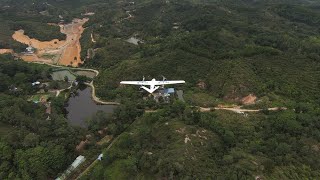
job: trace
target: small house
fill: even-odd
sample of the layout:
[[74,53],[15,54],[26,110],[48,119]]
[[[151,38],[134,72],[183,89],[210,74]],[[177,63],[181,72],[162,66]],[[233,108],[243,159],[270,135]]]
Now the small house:
[[24,53],[29,54],[33,54],[35,49],[33,47],[29,46],[26,48],[26,52]]
[[97,159],[97,160],[101,161],[103,157],[103,154],[100,154]]
[[173,88],[167,88],[169,89],[165,89],[164,93],[167,94],[174,94],[175,93],[175,89]]

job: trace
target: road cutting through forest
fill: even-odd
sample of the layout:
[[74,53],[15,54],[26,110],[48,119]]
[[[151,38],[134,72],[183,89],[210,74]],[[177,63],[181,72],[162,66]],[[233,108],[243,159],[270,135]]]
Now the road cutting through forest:
[[[265,109],[241,109],[241,106],[238,106],[234,107],[213,107],[211,108],[199,107],[200,112],[208,112],[214,110],[226,110],[231,111],[237,113],[242,113],[240,114],[247,112],[260,112],[264,110]],[[275,107],[271,108],[267,108],[266,110],[271,111],[283,110],[287,110],[287,108],[285,107]]]

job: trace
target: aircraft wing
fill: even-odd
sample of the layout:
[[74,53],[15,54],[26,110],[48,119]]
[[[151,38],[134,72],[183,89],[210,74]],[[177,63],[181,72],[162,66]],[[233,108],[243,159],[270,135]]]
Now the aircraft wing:
[[186,82],[182,80],[178,80],[170,81],[164,80],[166,81],[158,81],[154,84],[157,85],[161,85],[176,84],[181,84]]
[[124,84],[135,85],[150,85],[150,81],[121,81],[120,84]]

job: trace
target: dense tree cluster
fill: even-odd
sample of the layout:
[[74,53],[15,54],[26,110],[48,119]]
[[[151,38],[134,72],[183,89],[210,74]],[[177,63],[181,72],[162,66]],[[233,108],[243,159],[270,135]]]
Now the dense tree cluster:
[[88,129],[93,132],[97,132],[99,130],[103,127],[106,127],[107,129],[108,134],[117,135],[124,131],[135,119],[143,113],[143,109],[137,109],[137,106],[132,102],[125,102],[116,108],[111,117],[103,111],[99,111],[90,118],[89,118],[87,122],[88,126]]
[[80,132],[76,129],[69,126],[63,114],[64,104],[64,98],[61,99],[57,98],[52,99],[52,113],[49,119],[46,113],[45,108],[42,104],[36,104],[32,102],[28,102],[29,95],[37,91],[37,87],[32,87],[31,83],[37,80],[44,81],[49,79],[49,68],[44,66],[28,64],[23,62],[7,59],[8,57],[0,56],[0,126],[0,179],[41,179],[54,178],[68,166],[72,162],[76,155],[75,151],[75,147],[81,136]]
[[26,66],[26,63],[20,61],[16,61],[10,56],[4,57],[6,56],[0,56],[0,92],[4,92],[9,94],[22,95],[28,95],[34,93],[38,90],[38,87],[32,87],[32,83],[36,81],[47,82],[51,77],[50,73],[50,69],[47,67],[39,66],[41,65]]

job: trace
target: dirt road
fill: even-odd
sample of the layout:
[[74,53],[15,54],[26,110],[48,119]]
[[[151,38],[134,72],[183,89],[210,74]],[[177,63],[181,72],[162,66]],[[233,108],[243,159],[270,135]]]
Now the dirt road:
[[85,83],[86,85],[91,87],[92,98],[96,103],[106,105],[120,105],[120,103],[114,102],[108,102],[100,100],[101,99],[97,97],[95,93],[95,88],[93,84],[93,81],[89,82],[91,83]]
[[11,49],[0,49],[0,54],[12,54],[13,52],[13,50]]
[[85,19],[74,19],[72,23],[70,24],[64,25],[60,27],[61,31],[61,33],[63,33],[67,35],[66,41],[66,45],[62,47],[63,52],[60,59],[59,58],[58,64],[63,65],[70,65],[74,67],[78,67],[78,65],[82,63],[80,55],[81,49],[80,41],[81,35],[84,31],[83,24],[89,20],[88,18],[83,18]]
[[[198,107],[200,108],[200,112],[208,112],[212,110],[212,109],[219,110],[225,110],[232,111],[237,113],[254,112],[259,112],[263,110],[264,109],[241,109],[241,106],[238,106],[236,107],[229,108],[225,107],[218,107],[210,108]],[[288,108],[282,107],[275,107],[271,108],[268,108],[269,111],[286,110]]]
[[24,34],[24,30],[17,30],[19,31],[15,31],[15,32],[12,36],[13,39],[21,43],[29,45],[41,51],[41,50],[50,49],[54,49],[58,48],[62,46],[67,42],[65,41],[59,41],[58,39],[54,39],[50,41],[40,41],[36,39],[31,38]]

